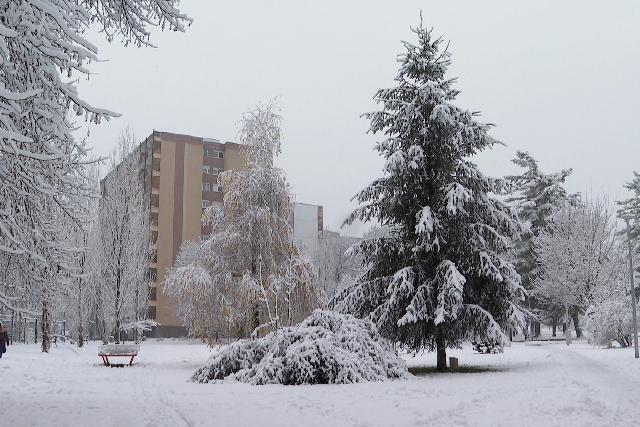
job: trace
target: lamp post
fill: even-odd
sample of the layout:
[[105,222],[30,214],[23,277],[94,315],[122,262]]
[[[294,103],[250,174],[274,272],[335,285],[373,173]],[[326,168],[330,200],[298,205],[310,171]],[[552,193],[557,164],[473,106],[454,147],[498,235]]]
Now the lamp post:
[[620,216],[626,222],[626,232],[628,241],[629,259],[629,263],[630,289],[630,293],[632,305],[633,335],[635,352],[635,358],[637,359],[640,357],[638,345],[637,327],[636,320],[636,301],[634,281],[633,263],[632,256],[632,248],[630,232],[630,220],[634,217],[628,214],[624,214]]

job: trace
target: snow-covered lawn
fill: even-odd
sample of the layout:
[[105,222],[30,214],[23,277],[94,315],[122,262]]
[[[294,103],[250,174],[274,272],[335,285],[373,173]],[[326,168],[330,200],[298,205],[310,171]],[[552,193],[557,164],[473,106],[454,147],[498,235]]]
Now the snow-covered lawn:
[[[0,361],[0,418],[3,426],[210,426],[449,426],[575,426],[634,425],[640,418],[640,360],[635,360],[631,349],[596,349],[581,341],[568,348],[562,343],[515,343],[502,354],[488,355],[475,354],[470,347],[452,352],[470,372],[441,374],[427,373],[405,381],[348,385],[296,386],[253,386],[245,384],[198,384],[186,382],[189,377],[212,352],[198,342],[166,340],[162,342],[145,341],[135,367],[107,368],[99,364],[96,342],[80,350],[68,345],[57,345],[48,355],[40,353],[37,345],[13,345]],[[434,365],[434,354],[425,354],[417,357],[405,356],[409,366]]]

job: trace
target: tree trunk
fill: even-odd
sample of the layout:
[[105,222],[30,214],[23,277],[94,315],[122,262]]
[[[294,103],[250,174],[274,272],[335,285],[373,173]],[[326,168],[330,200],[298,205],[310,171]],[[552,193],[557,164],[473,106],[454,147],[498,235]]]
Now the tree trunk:
[[42,347],[42,352],[49,352],[50,347],[51,343],[50,330],[50,325],[49,312],[47,302],[45,297],[42,308],[42,320],[41,324],[42,344],[41,349]]
[[120,290],[121,282],[121,272],[118,267],[116,278],[116,286],[115,309],[115,338],[116,344],[120,344],[120,308],[121,288]]
[[78,338],[77,342],[79,348],[83,347],[84,343],[84,339],[83,334],[84,336],[83,325],[82,300],[82,280],[78,278],[78,334]]
[[441,372],[447,370],[446,351],[446,341],[443,333],[440,328],[437,328],[436,335],[437,360],[437,365],[436,369]]
[[541,326],[540,322],[536,322],[538,321],[534,322],[534,337],[539,337],[541,333]]
[[579,325],[579,321],[578,314],[575,310],[572,314],[572,321],[573,321],[576,332],[576,337],[578,338],[582,337],[582,331]]
[[257,330],[259,328],[260,324],[260,319],[259,304],[257,303],[256,302],[253,308],[253,330],[252,332]]
[[558,324],[554,323],[552,325],[552,336],[555,337],[557,336],[557,325]]
[[572,341],[571,331],[570,328],[570,324],[571,318],[569,313],[569,309],[568,305],[565,305],[565,322],[566,326],[565,331],[565,338],[566,344],[567,346],[571,345]]

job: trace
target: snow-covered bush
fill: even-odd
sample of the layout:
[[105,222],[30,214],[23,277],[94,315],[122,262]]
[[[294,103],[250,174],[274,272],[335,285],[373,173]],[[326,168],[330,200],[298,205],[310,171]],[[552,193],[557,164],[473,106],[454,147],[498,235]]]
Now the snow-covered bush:
[[591,306],[586,312],[585,319],[585,323],[586,329],[592,334],[595,345],[606,345],[609,340],[615,340],[623,347],[627,347],[631,344],[631,340],[633,333],[630,297],[622,292],[614,297]]
[[258,385],[267,384],[283,384],[288,385],[311,384],[350,383],[406,378],[408,374],[405,364],[388,342],[378,334],[376,328],[371,322],[325,310],[315,310],[312,315],[296,326],[281,329],[271,333],[262,338],[241,340],[229,345],[211,359],[193,375],[192,381],[204,383],[227,379]]

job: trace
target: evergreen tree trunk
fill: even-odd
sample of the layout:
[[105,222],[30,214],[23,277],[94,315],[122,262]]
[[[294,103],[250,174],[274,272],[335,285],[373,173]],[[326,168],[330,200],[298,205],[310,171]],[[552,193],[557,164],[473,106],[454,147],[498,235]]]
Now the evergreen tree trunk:
[[441,329],[442,328],[438,328],[436,334],[437,361],[437,365],[436,369],[439,371],[446,371],[447,367],[446,354],[446,341],[443,333]]

